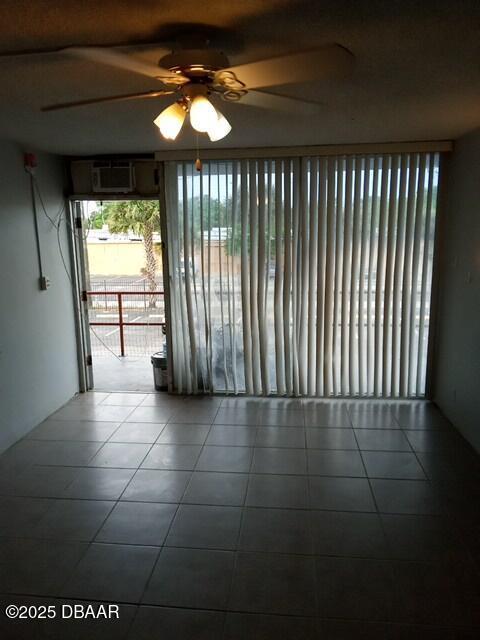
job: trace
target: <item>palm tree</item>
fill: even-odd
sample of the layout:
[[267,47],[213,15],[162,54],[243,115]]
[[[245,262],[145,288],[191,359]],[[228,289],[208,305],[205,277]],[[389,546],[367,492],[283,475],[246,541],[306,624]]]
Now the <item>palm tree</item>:
[[[142,237],[145,251],[145,267],[144,272],[148,281],[149,291],[154,292],[156,288],[156,276],[157,259],[155,254],[153,237],[154,233],[160,231],[159,203],[152,200],[135,200],[135,201],[110,202],[104,206],[103,213],[111,233],[126,233],[131,232]],[[155,306],[155,296],[151,296],[150,306]]]

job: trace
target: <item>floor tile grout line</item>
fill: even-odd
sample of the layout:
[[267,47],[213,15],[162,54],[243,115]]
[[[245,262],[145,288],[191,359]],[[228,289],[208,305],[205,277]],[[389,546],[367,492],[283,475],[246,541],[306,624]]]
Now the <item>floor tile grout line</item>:
[[[71,498],[40,498],[28,496],[0,496],[9,498],[49,500],[56,501],[99,502],[125,503],[153,504],[162,505],[173,505],[178,504],[199,507],[215,507],[240,508],[243,506],[238,504],[229,504],[186,502],[177,503],[176,501],[164,502],[137,499],[133,500],[124,500],[120,501],[114,500]],[[270,506],[246,505],[246,509],[253,510],[268,510],[279,511],[335,513],[344,513],[352,515],[369,515],[378,513],[374,511],[324,508],[308,507]],[[378,511],[379,515],[412,518],[410,517],[429,518],[443,520],[447,518],[447,514],[437,514],[413,512]],[[0,534],[0,538],[12,538],[12,536],[7,534]],[[147,546],[158,546],[156,545],[144,545]]]
[[[128,607],[133,607],[138,610],[141,608],[151,608],[159,610],[170,609],[181,611],[215,613],[227,614],[232,613],[243,615],[258,616],[268,616],[281,619],[304,620],[304,619],[329,622],[345,622],[353,624],[357,623],[364,624],[378,624],[385,625],[390,628],[411,629],[421,629],[425,631],[449,631],[453,632],[462,631],[473,632],[477,630],[477,627],[470,625],[455,625],[449,624],[441,626],[429,623],[417,623],[410,621],[394,620],[383,618],[376,620],[361,618],[354,618],[350,617],[346,618],[330,616],[330,617],[316,615],[272,613],[262,611],[256,612],[244,610],[227,611],[223,609],[203,608],[169,605],[159,605],[153,604],[143,605],[135,602],[123,601],[118,605]],[[23,593],[16,592],[8,594],[0,594],[14,597],[35,598],[42,598],[50,600],[65,600],[61,596],[55,595],[48,595],[33,593]],[[94,599],[88,600],[84,598],[70,597],[68,599],[75,602],[82,602],[105,603],[105,600]],[[114,602],[106,600],[107,604]]]
[[210,432],[213,425],[206,425],[200,424],[195,426],[195,430],[202,427],[209,427],[207,433],[206,437],[204,439],[203,443],[195,442],[159,442],[159,439],[167,429],[168,426],[185,427],[192,426],[196,423],[191,424],[175,423],[166,423],[160,434],[158,436],[154,443],[156,445],[163,445],[180,446],[185,445],[189,446],[196,445],[205,445]]
[[[207,439],[206,437],[202,446],[201,444],[201,448],[195,460],[194,466],[192,470],[192,475],[196,470],[196,466],[197,468],[198,463],[206,445],[205,446],[206,440]],[[207,436],[208,438],[208,432],[209,434],[212,426],[211,424],[210,427],[208,431]]]
[[140,606],[138,603],[135,605],[129,605],[131,606],[135,606],[135,611],[131,619],[127,625],[127,629],[126,629],[125,633],[120,640],[128,640],[128,637],[129,638],[140,610]]
[[[314,538],[314,535],[312,519],[312,505],[311,494],[310,477],[308,477],[306,483],[307,501],[308,509],[306,513],[307,521],[308,531],[312,552],[315,552],[316,548],[316,542]],[[313,564],[313,575],[314,597],[315,615],[319,616],[319,588],[317,572],[317,562],[314,555]],[[307,434],[305,428],[305,438],[306,452],[308,452],[307,443]],[[306,453],[307,459],[307,472],[309,468],[308,465],[308,453]],[[315,621],[315,627],[317,631],[318,624],[317,621]]]
[[[177,504],[175,500],[169,501],[148,500],[136,498],[132,499],[125,498],[119,499],[87,498],[55,496],[44,496],[21,494],[1,494],[0,498],[17,499],[32,499],[58,501],[97,502],[122,502],[152,504]],[[247,505],[247,509],[269,509],[299,511],[308,511],[308,507],[268,505]],[[401,511],[381,511],[380,513],[387,515],[410,516],[422,516],[441,517],[442,514],[436,514],[414,511],[405,512]],[[325,508],[311,507],[311,511],[320,511],[342,513],[361,514],[376,513],[375,511],[361,510]],[[233,504],[229,503],[197,502],[183,501],[182,504],[197,506],[239,507],[238,503]]]
[[[50,438],[34,438],[26,437],[19,441],[39,442],[48,443],[52,442],[101,444],[102,446],[106,444],[115,444],[130,445],[141,444],[165,446],[195,446],[249,448],[265,448],[307,450],[332,451],[359,451],[377,453],[418,453],[438,453],[435,451],[421,451],[413,449],[387,449],[360,447],[355,448],[351,447],[336,447],[332,446],[324,447],[302,447],[290,445],[282,445],[277,443],[269,444],[225,444],[209,443],[206,441],[202,444],[198,442],[157,442],[169,424],[165,423],[162,430],[155,441],[132,440],[116,441],[112,441],[111,439],[121,426],[134,423],[122,423],[112,434],[108,439],[97,440]],[[209,434],[212,426],[227,426],[228,428],[243,427],[246,425],[209,425],[205,424],[200,426],[210,427]],[[59,465],[47,464],[44,466],[82,466],[80,465]],[[277,427],[273,425],[267,428],[277,429],[290,428],[291,427]],[[247,426],[247,428],[261,430],[265,427],[253,427]],[[187,423],[175,425],[178,426],[191,426]],[[160,423],[141,423],[147,425],[162,424]],[[371,429],[371,431],[379,431],[376,429]],[[100,452],[100,448],[95,455]],[[346,428],[341,431],[347,431]]]
[[[173,605],[143,604],[137,602],[127,601],[115,602],[115,604],[126,606],[155,608],[158,609],[169,609],[182,610],[192,612],[207,612],[228,614],[230,611],[223,609],[189,607],[185,606]],[[284,614],[280,613],[270,614],[266,612],[253,612],[249,610],[236,609],[230,613],[235,613],[257,615],[271,615],[282,618],[303,619],[301,618],[316,619],[318,616],[311,616],[303,614]],[[66,599],[59,595],[45,595],[43,594],[15,592],[16,593],[4,594],[10,596],[18,596],[30,598],[36,598],[40,597],[58,600]],[[74,601],[86,601],[104,603],[113,603],[113,601],[106,600],[101,600],[97,598],[87,599],[73,596],[69,596],[68,599]],[[350,621],[351,619],[335,618],[337,619]],[[365,622],[360,619],[359,621]]]
[[254,458],[253,451],[250,460],[249,470],[247,476],[247,481],[241,507],[240,525],[238,530],[234,554],[234,559],[231,577],[226,599],[226,610],[222,633],[222,637],[224,637],[226,632],[227,614],[230,610],[230,605],[236,572],[238,564],[240,542],[243,531],[245,512],[248,493]]
[[80,564],[80,563],[86,555],[91,546],[91,542],[87,543],[80,542],[77,544],[85,544],[85,548],[83,552],[75,563],[71,570],[59,586],[58,590],[59,594],[63,591],[69,581]]
[[[110,437],[107,442],[114,442],[111,439],[118,431],[121,427],[128,425],[141,424],[151,427],[155,425],[162,426],[162,429],[153,443],[139,443],[142,444],[155,444],[158,439],[165,429],[168,423],[164,422],[153,423],[131,422],[132,423],[123,422],[119,427]],[[134,441],[127,441],[126,444],[134,444]],[[117,442],[124,443],[120,441],[116,441]]]
[[138,406],[136,407],[132,407],[130,412],[126,415],[122,422],[122,425],[127,422],[129,417],[135,412],[138,407]]
[[[391,620],[382,618],[378,620],[373,620],[362,618],[345,618],[334,616],[327,617],[318,615],[271,613],[261,611],[256,612],[239,609],[231,612],[234,613],[256,616],[261,615],[268,615],[274,618],[300,620],[304,619],[330,622],[331,621],[347,622],[353,624],[357,623],[364,624],[382,624],[394,628],[412,628],[426,630],[453,631],[476,631],[477,627],[470,625],[455,625],[449,624],[441,626],[429,623],[416,623],[411,621]],[[144,605],[129,601],[122,601],[119,605],[134,607],[137,609],[144,607],[153,608],[158,610],[169,609],[173,609],[181,611],[197,612],[220,613],[226,614],[231,613],[223,609],[203,608],[169,605],[158,605],[152,604]],[[15,597],[36,598],[42,598],[50,600],[63,600],[62,596],[31,593],[14,592],[9,594],[1,594]],[[88,602],[85,598],[69,597],[68,599],[72,601]],[[90,602],[99,603],[104,603],[105,600],[91,599]],[[107,600],[107,603],[114,602]]]
[[[362,451],[359,452],[364,466],[370,491],[375,507],[376,517],[382,532],[383,540],[387,554],[390,549],[391,551],[390,541],[387,535],[384,522],[380,514],[379,506],[377,500],[375,493],[374,493],[370,477],[368,476],[368,472]],[[390,606],[393,607],[393,603],[395,595],[394,587],[395,583],[395,579],[393,567],[393,563],[391,557],[388,557],[387,563],[388,569],[388,575],[392,589]],[[354,436],[358,443],[357,435],[354,429]]]
[[[102,465],[96,466],[91,464],[96,456],[99,455],[106,445],[124,444],[122,443],[113,443],[106,441],[102,446],[88,463],[86,467],[93,468],[122,468],[126,469],[131,468],[135,468],[137,467],[113,467],[106,465]],[[142,445],[149,446],[148,450],[142,459],[137,468],[140,468],[143,463],[148,455],[154,444],[148,443],[125,443],[125,444],[130,445],[140,444]]]
[[[370,492],[375,507],[375,511],[378,515],[379,511],[379,510],[376,498],[368,475],[368,471],[361,451],[359,450],[360,457],[362,461],[362,464],[364,468],[365,474],[366,479],[367,479]],[[358,445],[358,441],[355,433],[354,431],[354,436],[357,442],[357,447]]]
[[[474,556],[471,551],[470,547],[466,544],[463,533],[460,529],[453,525],[451,528],[454,531],[458,534],[462,543],[463,548],[467,553],[471,561],[476,568],[477,574],[480,574],[480,564],[476,561]],[[432,479],[428,473],[421,460],[418,456],[416,449],[413,452],[419,464],[423,470],[427,478],[433,489]],[[446,511],[446,515],[452,516],[454,523],[456,514],[449,509],[448,505],[444,505],[442,500],[442,508]]]
[[160,547],[154,563],[148,578],[145,583],[143,590],[138,602],[139,604],[142,602],[147,590],[149,584],[153,576],[155,569],[157,566],[162,552],[165,547],[164,543],[165,543],[167,539],[181,505],[186,492],[192,478],[193,472],[191,472],[190,478],[186,484],[183,492],[179,499],[175,512],[171,520],[167,531],[164,537],[164,541],[161,547]]
[[98,535],[108,519],[118,505],[118,500],[116,500],[103,520],[101,524],[97,529],[94,535],[90,541],[91,544],[95,543],[97,535]]
[[87,419],[77,418],[55,417],[57,413],[71,405],[68,403],[62,407],[52,414],[45,419],[41,424],[47,420],[58,422],[72,422],[76,421],[83,422],[91,422],[89,421],[97,422],[119,422],[122,424],[127,421],[128,418],[133,412],[137,407],[125,407],[122,405],[100,405],[102,404],[88,405],[83,408],[80,404],[75,408],[82,409],[82,414],[86,408],[102,407],[102,408],[110,406],[119,408],[130,409],[126,416],[121,420],[112,420],[98,419],[96,420],[89,417]]
[[122,426],[123,423],[120,423],[119,425],[110,436],[105,442],[110,442],[110,440],[118,431]]
[[[42,542],[60,542],[70,545],[82,545],[88,547],[93,544],[100,546],[108,546],[161,549],[165,548],[204,551],[213,551],[235,553],[235,552],[253,555],[288,557],[292,556],[299,557],[374,560],[394,561],[403,564],[436,567],[442,566],[438,559],[431,557],[420,558],[416,557],[408,557],[397,555],[388,548],[387,555],[361,554],[322,553],[314,550],[310,553],[306,553],[287,551],[272,551],[265,549],[239,549],[220,547],[213,547],[173,544],[150,544],[144,543],[102,540],[88,540],[77,538],[57,538],[53,536],[45,537],[23,535],[18,537],[6,536],[0,536],[0,540],[20,540]],[[171,525],[172,527],[176,513],[172,518]],[[178,503],[178,508],[184,505]],[[235,507],[239,510],[243,507]]]
[[[227,471],[215,469],[203,469],[176,467],[146,467],[142,466],[151,449],[156,445],[150,444],[149,450],[142,459],[142,461],[139,465],[131,466],[118,466],[92,465],[87,462],[87,465],[45,464],[30,464],[24,471],[28,470],[35,467],[55,469],[103,469],[159,471],[171,471],[205,473],[210,473],[242,475],[247,475],[251,472],[243,471]],[[391,477],[371,475],[360,475],[321,473],[297,473],[273,471],[252,471],[253,476],[254,475],[292,477],[303,477],[307,478],[312,477],[355,479],[364,479],[368,478],[375,480],[425,483],[426,484],[432,485],[432,481],[427,477],[423,478],[399,477]],[[318,451],[331,452],[342,451],[362,453],[361,451],[351,450],[338,450],[314,449]],[[171,445],[183,447],[196,446],[202,445]],[[303,449],[297,448],[292,451],[303,451]],[[405,453],[388,451],[384,453]],[[258,447],[263,449],[267,449],[272,447]],[[234,447],[250,449],[250,447]],[[281,451],[287,450],[280,447]],[[371,453],[378,453],[378,451],[374,451]],[[220,444],[217,448],[221,448]]]
[[[373,489],[367,470],[365,462],[361,450],[360,452],[361,457],[365,468],[365,472],[367,473],[367,478],[369,485],[370,490],[375,506],[377,519],[381,529],[383,537],[384,544],[387,551],[391,549],[390,541],[385,528],[385,524],[380,511],[376,496]],[[390,576],[393,582],[393,568],[390,568]],[[356,439],[356,433],[355,436]]]
[[[84,553],[72,571],[69,575],[68,579],[62,584],[61,591],[66,587],[67,583],[74,574],[75,570],[77,569],[79,565],[81,560],[85,557],[94,542],[96,536],[105,523],[108,517],[116,507],[120,500],[120,496],[114,503],[115,503],[110,510],[107,516],[102,523],[102,527],[98,528],[93,539],[88,543],[88,546]],[[70,483],[65,489],[66,491],[71,485]],[[132,480],[135,475],[134,473],[129,482]],[[124,490],[125,490],[129,483],[128,482]],[[99,451],[102,449],[101,447]]]

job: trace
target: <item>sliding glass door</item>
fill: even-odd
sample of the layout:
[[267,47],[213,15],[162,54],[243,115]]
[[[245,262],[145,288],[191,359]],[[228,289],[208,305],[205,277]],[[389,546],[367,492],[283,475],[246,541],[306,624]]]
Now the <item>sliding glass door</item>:
[[166,163],[165,172],[172,324],[173,375],[175,388],[181,392],[215,391],[232,393],[328,396],[422,397],[425,392],[434,238],[440,154],[411,153],[405,154],[310,157],[268,160],[262,159],[206,162],[199,173],[192,163]]

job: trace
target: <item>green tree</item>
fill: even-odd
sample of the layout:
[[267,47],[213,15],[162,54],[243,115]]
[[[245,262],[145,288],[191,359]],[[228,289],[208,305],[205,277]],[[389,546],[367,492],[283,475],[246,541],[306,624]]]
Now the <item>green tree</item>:
[[[126,233],[131,232],[142,237],[145,251],[145,273],[150,291],[154,292],[156,288],[156,281],[155,277],[157,264],[153,237],[154,233],[160,231],[159,203],[152,200],[136,200],[134,201],[110,202],[103,206],[103,215],[111,233]],[[154,307],[154,295],[149,303]]]
[[88,221],[88,228],[97,230],[102,228],[106,221],[105,218],[105,214],[102,207],[97,211],[92,212]]

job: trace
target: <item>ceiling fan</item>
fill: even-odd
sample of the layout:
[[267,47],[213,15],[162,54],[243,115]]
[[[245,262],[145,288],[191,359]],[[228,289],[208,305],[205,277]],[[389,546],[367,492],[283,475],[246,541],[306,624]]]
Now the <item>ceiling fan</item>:
[[192,126],[197,132],[206,133],[212,142],[223,139],[231,130],[231,125],[210,100],[211,96],[220,98],[225,101],[304,114],[312,113],[320,105],[314,102],[269,92],[270,87],[342,77],[350,72],[354,58],[352,53],[338,44],[328,44],[312,50],[272,58],[231,67],[226,55],[210,48],[182,49],[162,57],[157,66],[112,49],[93,47],[71,47],[61,50],[66,54],[151,77],[159,83],[158,88],[139,93],[132,93],[44,106],[41,111],[51,111],[100,103],[167,96],[174,96],[174,102],[160,113],[154,120],[164,138],[175,141],[188,115]]

